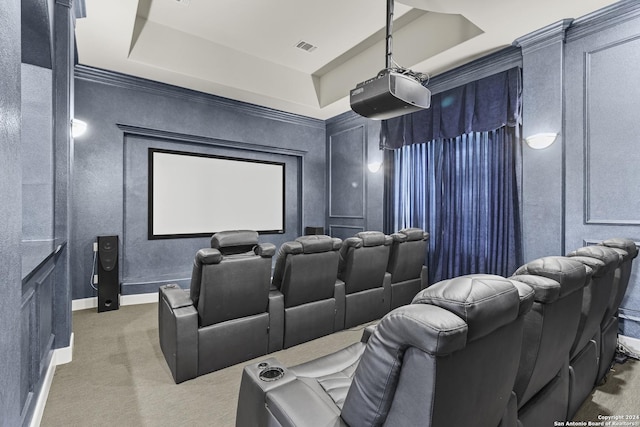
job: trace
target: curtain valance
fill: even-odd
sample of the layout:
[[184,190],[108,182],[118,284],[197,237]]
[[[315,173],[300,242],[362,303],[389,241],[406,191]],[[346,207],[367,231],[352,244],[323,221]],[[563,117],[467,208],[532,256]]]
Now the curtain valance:
[[433,95],[431,101],[431,108],[384,121],[381,126],[381,149],[394,149],[407,145],[445,138],[454,138],[470,132],[484,132],[494,130],[504,126],[514,127],[520,123],[522,82],[520,68],[516,67],[446,91]]

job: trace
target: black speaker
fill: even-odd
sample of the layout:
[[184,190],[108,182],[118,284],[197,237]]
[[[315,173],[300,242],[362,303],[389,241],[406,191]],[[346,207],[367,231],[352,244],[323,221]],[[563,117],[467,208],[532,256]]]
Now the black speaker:
[[98,312],[110,311],[119,309],[120,284],[119,279],[118,246],[118,236],[98,236],[98,260],[97,264],[98,288]]
[[305,235],[324,235],[324,227],[314,227],[309,226],[305,227]]

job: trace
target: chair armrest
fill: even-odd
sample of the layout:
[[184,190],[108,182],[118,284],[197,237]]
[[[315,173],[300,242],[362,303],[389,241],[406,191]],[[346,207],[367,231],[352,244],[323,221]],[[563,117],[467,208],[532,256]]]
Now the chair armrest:
[[371,336],[375,330],[377,326],[377,324],[375,325],[371,325],[367,326],[363,329],[363,333],[361,337],[360,342],[364,343],[366,344]]
[[391,277],[392,279],[391,273],[385,272],[383,280],[383,289],[384,311],[384,315],[390,311],[391,307],[392,292],[391,285]]
[[[243,370],[238,399],[236,418],[236,427],[267,427],[269,424],[269,415],[265,406],[266,396],[269,391],[281,387],[297,378],[295,374],[285,367],[275,358],[270,358],[245,366]],[[260,378],[260,373],[265,370],[273,367],[283,369],[283,377],[272,381],[265,381]]]
[[279,424],[284,427],[323,426],[337,427],[342,426],[347,427],[347,424],[340,418],[340,409],[334,404],[332,405],[327,397],[323,398],[319,395],[310,387],[298,378],[282,386],[268,392],[266,396],[266,403],[267,409]]
[[428,267],[426,266],[422,266],[421,274],[420,279],[421,277],[421,290],[427,288],[429,284],[428,281]]
[[164,298],[171,309],[175,309],[189,306],[194,304],[190,297],[188,293],[175,284],[171,284],[160,287],[160,300]]
[[345,282],[337,278],[334,290],[334,296],[336,307],[335,313],[334,328],[334,332],[340,331],[344,329],[345,323],[345,302],[346,296]]
[[269,293],[268,311],[269,315],[269,327],[268,352],[270,353],[281,350],[283,348],[284,334],[284,295],[279,290],[272,288]]
[[175,382],[179,383],[196,377],[198,370],[198,314],[187,293],[176,285],[167,285],[159,287],[159,295],[158,318],[160,346]]

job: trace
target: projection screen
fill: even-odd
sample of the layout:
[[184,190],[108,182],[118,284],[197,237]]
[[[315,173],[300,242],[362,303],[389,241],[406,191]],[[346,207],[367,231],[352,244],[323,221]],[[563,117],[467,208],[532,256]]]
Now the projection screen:
[[216,156],[212,155],[149,148],[148,237],[154,239],[209,236],[218,231],[245,229],[253,230],[263,233],[284,233],[285,203],[285,167],[284,163]]

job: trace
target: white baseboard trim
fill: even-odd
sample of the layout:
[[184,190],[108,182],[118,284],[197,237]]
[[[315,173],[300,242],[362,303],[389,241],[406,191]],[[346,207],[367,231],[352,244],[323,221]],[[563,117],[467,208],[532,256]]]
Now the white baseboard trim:
[[71,362],[73,357],[74,339],[74,333],[72,332],[70,336],[70,346],[54,350],[54,357],[56,366],[66,364]]
[[619,341],[635,353],[640,355],[640,339],[635,338],[622,335],[619,335],[618,338]]
[[[158,302],[158,292],[153,292],[151,293],[124,295],[120,295],[120,304],[121,306],[153,303]],[[88,298],[72,300],[72,311],[73,311],[97,308],[98,304],[96,296],[91,298]]]
[[67,347],[53,350],[53,353],[43,381],[42,387],[38,396],[33,415],[29,424],[30,427],[39,427],[41,423],[45,408],[57,365],[65,364],[71,362],[73,353],[74,339],[74,334],[71,332],[70,339],[70,345]]

